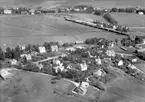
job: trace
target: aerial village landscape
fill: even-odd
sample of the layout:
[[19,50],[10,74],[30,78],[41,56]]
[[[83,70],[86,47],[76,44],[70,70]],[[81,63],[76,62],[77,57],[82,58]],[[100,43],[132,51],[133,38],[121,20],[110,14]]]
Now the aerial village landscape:
[[[94,0],[87,2],[82,2],[71,5],[66,5],[69,1],[61,6],[46,5],[47,3],[37,6],[9,6],[11,5],[4,6],[0,6],[0,32],[1,30],[0,39],[0,92],[0,102],[145,102],[145,24],[145,8],[139,5],[127,6],[119,6],[115,5],[111,6],[101,7],[102,3]],[[91,4],[90,2],[99,4]],[[106,1],[105,3],[110,1]]]

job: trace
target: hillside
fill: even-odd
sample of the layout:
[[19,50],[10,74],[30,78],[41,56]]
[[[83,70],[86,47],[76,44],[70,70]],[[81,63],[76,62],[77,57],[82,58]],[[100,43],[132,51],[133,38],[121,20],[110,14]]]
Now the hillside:
[[[15,70],[11,70],[10,73],[12,73],[13,77],[6,80],[0,80],[0,102],[75,102],[88,102],[88,100],[82,98],[72,97],[65,95],[61,95],[60,91],[58,92],[60,93],[56,93],[58,88],[62,87],[63,88],[67,91],[69,89],[65,89],[64,87],[69,87],[72,83],[68,82],[70,81],[65,81],[62,79],[59,83],[59,80],[57,84],[51,84],[51,78],[53,77],[46,75],[22,71]],[[65,84],[65,85],[62,84],[66,83]]]

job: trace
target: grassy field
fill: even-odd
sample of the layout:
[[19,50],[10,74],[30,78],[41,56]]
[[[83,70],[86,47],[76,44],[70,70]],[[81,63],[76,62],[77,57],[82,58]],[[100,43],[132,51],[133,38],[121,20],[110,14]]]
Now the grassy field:
[[[23,71],[19,71],[11,70],[13,71],[9,71],[14,75],[14,77],[5,81],[0,80],[0,102],[89,102],[87,99],[79,97],[72,97],[67,95],[61,94],[68,91],[68,88],[72,88],[70,86],[72,83],[68,81],[63,80],[63,79],[59,81],[55,84],[51,84],[50,80],[51,80],[52,77],[51,76],[35,73],[27,72]],[[59,90],[56,90],[57,89]]]
[[131,27],[145,27],[145,16],[143,15],[132,14],[124,13],[111,13],[111,16],[117,21],[119,21],[117,22],[121,25],[125,25]]
[[126,77],[123,77],[119,79],[115,80],[111,83],[110,82],[110,86],[109,84],[107,90],[104,94],[100,99],[98,102],[145,102],[145,97],[144,99],[145,93],[145,83],[138,80],[134,78],[129,76],[124,76]]

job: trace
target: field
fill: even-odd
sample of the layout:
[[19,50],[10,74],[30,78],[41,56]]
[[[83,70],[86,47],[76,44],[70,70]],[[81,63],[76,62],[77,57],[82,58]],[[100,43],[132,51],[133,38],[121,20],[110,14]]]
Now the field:
[[123,77],[119,79],[115,80],[111,83],[109,84],[107,89],[103,96],[102,96],[98,102],[145,102],[145,97],[144,99],[145,93],[145,83],[138,80],[134,78],[129,76],[124,76],[126,77]]
[[[43,15],[45,16],[39,15],[36,15],[32,16],[0,16],[0,46],[2,46],[4,48],[8,46],[12,47],[17,45],[20,44],[42,44],[47,41],[47,42],[52,41],[72,42],[73,42],[77,40],[83,40],[88,37],[104,37],[109,39],[113,39],[118,38],[118,35],[116,35],[113,33],[105,32],[98,29],[93,28],[82,25],[69,22],[64,20],[63,17],[56,15]],[[110,36],[110,35],[114,35],[115,36]]]
[[125,25],[131,27],[145,27],[145,16],[143,15],[132,14],[124,13],[111,13],[111,16],[117,21],[119,21],[117,22],[121,25]]

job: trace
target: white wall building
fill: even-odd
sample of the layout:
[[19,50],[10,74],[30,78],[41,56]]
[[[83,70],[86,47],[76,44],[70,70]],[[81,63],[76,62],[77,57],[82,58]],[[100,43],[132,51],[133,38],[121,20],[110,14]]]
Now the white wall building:
[[123,60],[121,60],[118,62],[118,66],[122,66],[123,64]]
[[52,45],[51,47],[51,51],[53,51],[57,52],[58,50],[58,46],[56,45]]
[[46,53],[46,51],[45,47],[39,47],[39,52],[42,53]]
[[7,69],[1,69],[0,71],[0,75],[5,79],[10,78],[12,75],[12,73],[9,73]]
[[12,14],[12,10],[6,9],[4,10],[4,14]]
[[88,68],[87,64],[85,62],[81,64],[80,65],[81,71],[86,71]]
[[75,51],[76,49],[72,47],[69,47],[65,49],[68,51]]
[[17,64],[17,60],[15,59],[11,59],[13,60],[10,60],[12,65],[16,65]]
[[26,57],[27,60],[31,60],[32,58],[30,54],[22,54],[20,55],[22,59],[23,58]]

